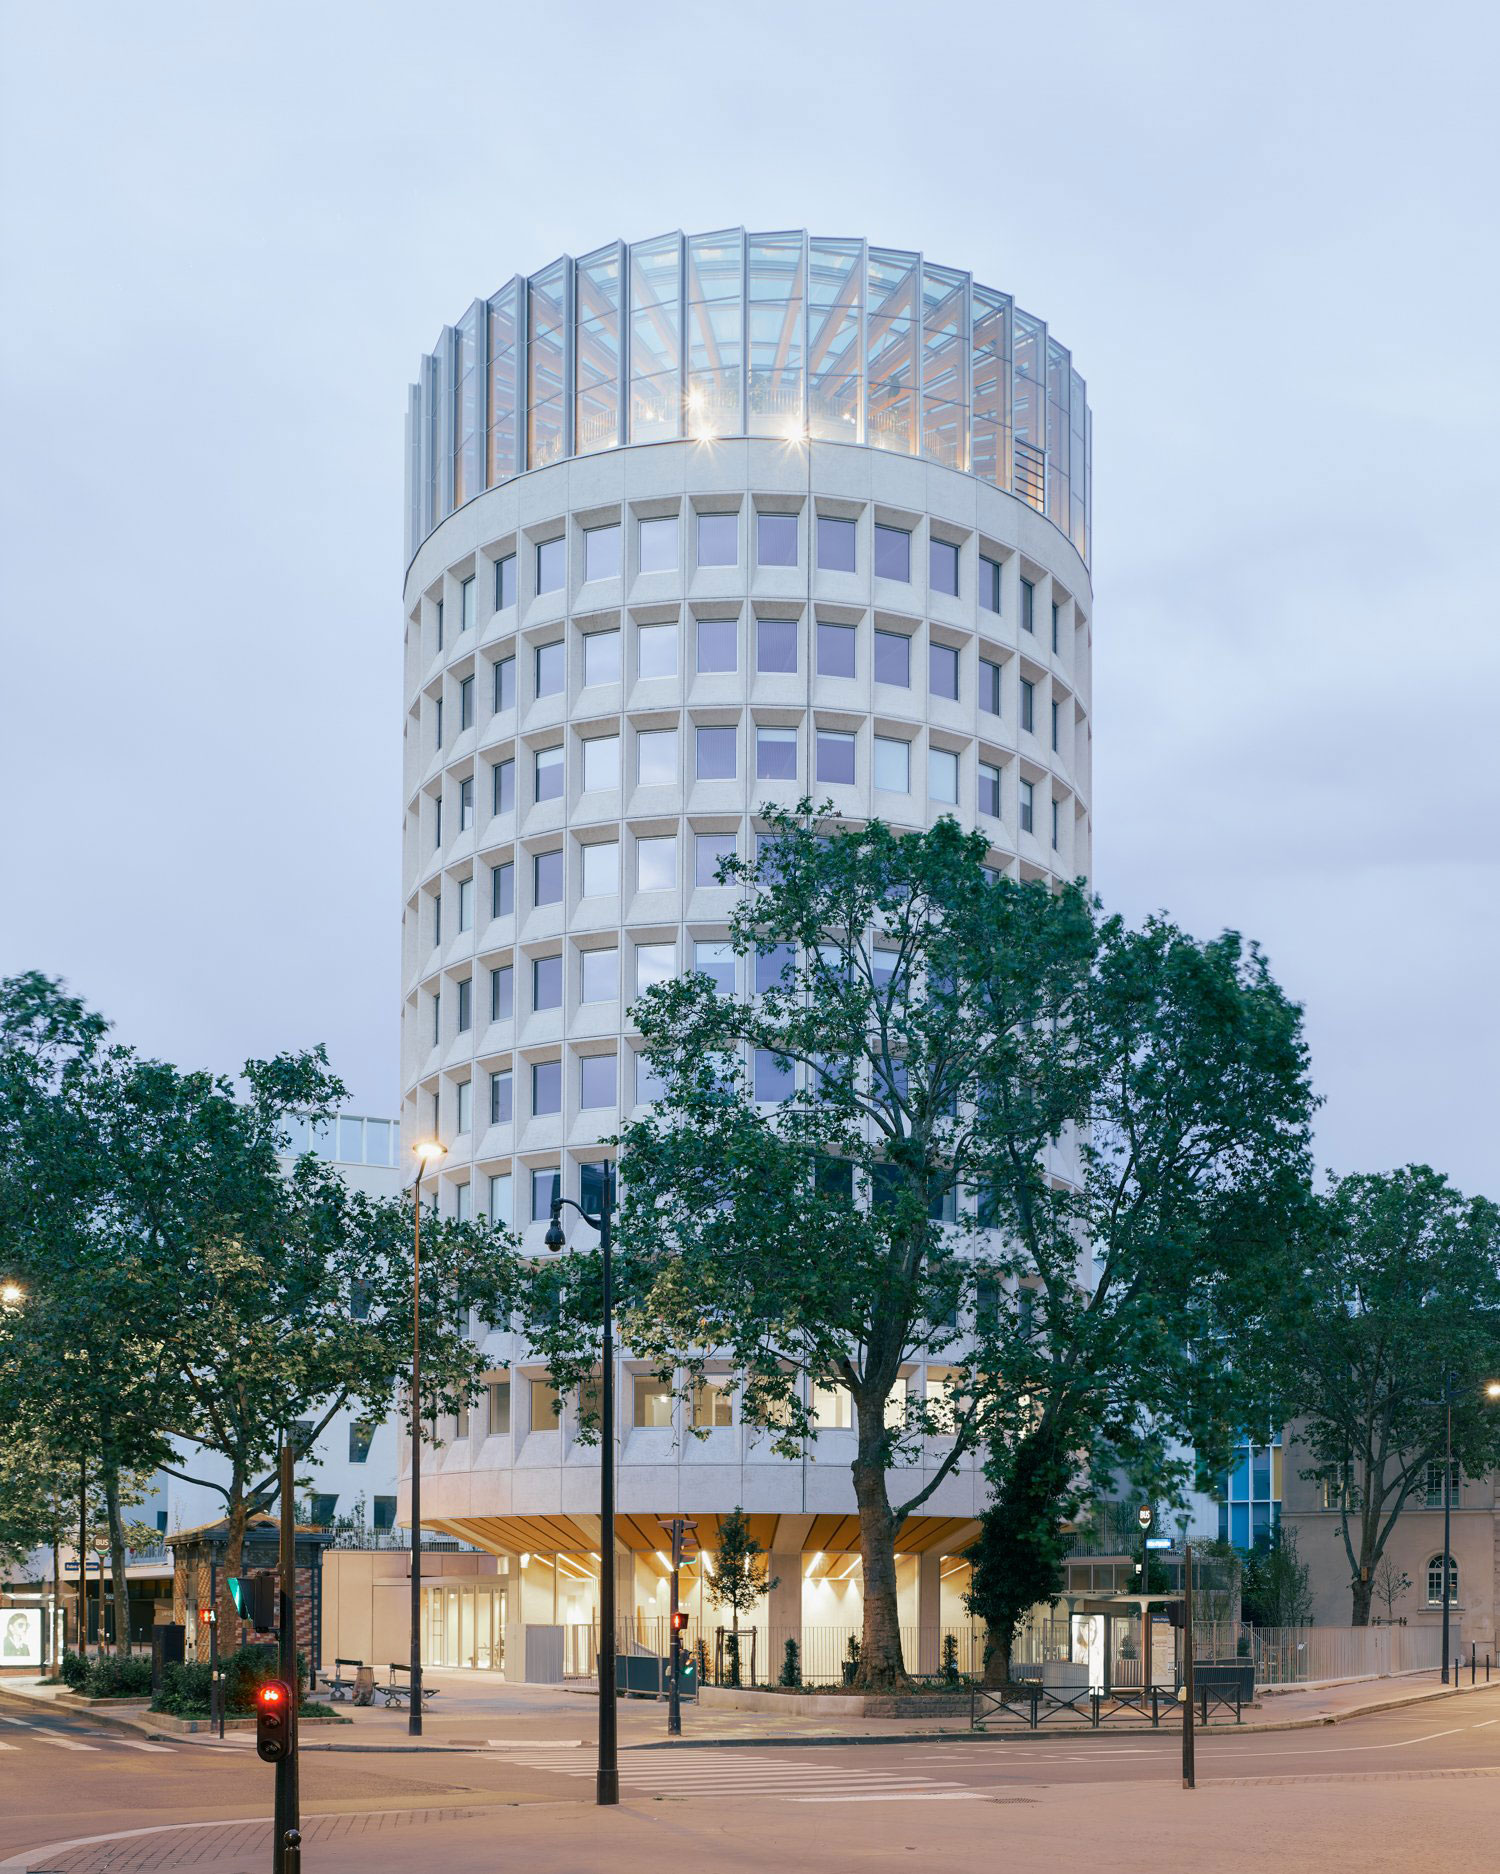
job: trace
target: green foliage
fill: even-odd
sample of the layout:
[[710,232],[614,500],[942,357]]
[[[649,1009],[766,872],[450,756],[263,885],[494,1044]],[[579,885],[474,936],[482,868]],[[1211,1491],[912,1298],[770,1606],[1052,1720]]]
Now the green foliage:
[[785,1640],[783,1660],[779,1676],[780,1685],[787,1688],[799,1688],[802,1683],[799,1642],[793,1638]]
[[64,1652],[58,1668],[58,1676],[69,1691],[81,1692],[88,1676],[90,1662],[86,1656],[70,1650]]
[[941,1676],[944,1684],[953,1687],[959,1686],[963,1679],[958,1660],[958,1637],[952,1633],[945,1633],[942,1642]]
[[[255,1694],[260,1685],[280,1676],[279,1653],[275,1644],[251,1643],[229,1653],[219,1662],[227,1716],[251,1715],[255,1709]],[[161,1686],[150,1709],[187,1717],[199,1717],[211,1715],[211,1667],[206,1660],[198,1660],[164,1665]],[[309,1682],[306,1656],[298,1654],[299,1688],[304,1696]],[[304,1699],[299,1708],[307,1715],[321,1715]]]
[[1425,1485],[1428,1464],[1442,1462],[1445,1446],[1444,1375],[1451,1377],[1453,1456],[1463,1475],[1477,1479],[1500,1462],[1500,1412],[1485,1399],[1484,1383],[1500,1372],[1500,1208],[1486,1198],[1467,1198],[1430,1167],[1415,1164],[1387,1174],[1344,1176],[1308,1211],[1298,1239],[1299,1278],[1275,1291],[1267,1330],[1299,1441],[1313,1460],[1303,1475],[1320,1481],[1339,1510],[1341,1537],[1350,1573],[1353,1624],[1369,1621],[1374,1577],[1401,1511]]
[[1274,1627],[1302,1626],[1311,1622],[1313,1608],[1309,1567],[1299,1559],[1296,1530],[1282,1525],[1268,1536],[1262,1536],[1242,1562],[1241,1601],[1243,1619],[1255,1625]]
[[1068,1447],[1028,1436],[1010,1452],[994,1499],[982,1516],[980,1537],[967,1553],[973,1570],[965,1606],[986,1624],[985,1680],[991,1684],[1009,1684],[1011,1652],[1017,1627],[1028,1612],[1039,1603],[1052,1604],[1063,1591],[1069,1540],[1062,1527],[1063,1519],[1076,1500],[1079,1484]]
[[86,1675],[78,1689],[86,1696],[92,1698],[134,1698],[149,1697],[152,1689],[152,1662],[149,1656],[101,1653],[90,1661]]
[[210,1712],[211,1686],[211,1669],[207,1661],[165,1662],[161,1672],[161,1684],[151,1703],[150,1710],[186,1717],[207,1716]]
[[776,1578],[768,1578],[764,1548],[752,1535],[749,1522],[741,1508],[737,1507],[720,1522],[712,1572],[705,1575],[704,1588],[709,1599],[717,1606],[729,1608],[735,1617],[750,1611],[777,1583]]

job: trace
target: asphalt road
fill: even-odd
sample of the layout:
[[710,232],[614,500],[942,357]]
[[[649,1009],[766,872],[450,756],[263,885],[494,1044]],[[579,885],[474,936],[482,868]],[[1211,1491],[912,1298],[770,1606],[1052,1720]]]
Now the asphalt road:
[[[530,1865],[551,1874],[594,1868],[606,1849],[622,1874],[690,1854],[709,1868],[871,1868],[944,1845],[962,1866],[986,1864],[1000,1833],[1015,1845],[1014,1874],[1091,1843],[1110,1855],[1113,1874],[1132,1868],[1263,1868],[1500,1874],[1500,1687],[1298,1732],[1199,1735],[1197,1793],[1180,1789],[1180,1743],[1176,1734],[986,1739],[874,1745],[622,1751],[620,1812],[593,1810],[593,1745],[507,1744],[461,1752],[305,1751],[301,1767],[307,1874],[378,1874],[416,1852],[448,1874]],[[0,1701],[0,1868],[92,1874],[160,1868],[265,1874],[272,1776],[247,1739],[220,1749],[183,1739],[151,1743],[76,1716],[22,1709]],[[128,1837],[37,1854],[33,1851],[126,1832]],[[245,1828],[176,1828],[244,1818]]]

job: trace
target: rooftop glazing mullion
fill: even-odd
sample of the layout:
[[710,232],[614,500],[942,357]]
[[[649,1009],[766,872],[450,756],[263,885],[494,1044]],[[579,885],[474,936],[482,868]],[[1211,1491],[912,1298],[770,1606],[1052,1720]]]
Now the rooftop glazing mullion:
[[564,258],[472,305],[456,328],[444,328],[408,400],[409,521],[412,551],[454,507],[528,469],[626,443],[750,434],[843,441],[926,457],[1013,491],[1052,520],[1088,558],[1091,512],[1091,424],[1084,382],[1045,325],[963,271],[928,263],[916,251],[873,247],[859,239],[732,228],[686,237],[677,232],[633,244],[613,243],[575,262]]

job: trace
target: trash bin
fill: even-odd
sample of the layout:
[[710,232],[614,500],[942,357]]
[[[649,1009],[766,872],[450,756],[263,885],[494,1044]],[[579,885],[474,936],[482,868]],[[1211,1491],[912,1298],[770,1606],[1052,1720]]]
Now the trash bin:
[[160,1691],[164,1664],[169,1663],[183,1663],[185,1656],[185,1626],[180,1623],[162,1623],[152,1628],[152,1682],[153,1692]]
[[361,1665],[356,1670],[351,1702],[357,1706],[372,1706],[375,1687],[374,1667]]

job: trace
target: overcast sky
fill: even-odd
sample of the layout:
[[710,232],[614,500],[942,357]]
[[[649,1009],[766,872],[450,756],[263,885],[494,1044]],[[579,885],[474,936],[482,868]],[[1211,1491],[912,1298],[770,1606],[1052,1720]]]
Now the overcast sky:
[[671,229],[799,226],[915,248],[1012,292],[1072,348],[1095,410],[1095,852],[1102,896],[1134,917],[1162,906],[1200,935],[1230,925],[1258,938],[1306,1014],[1320,1093],[1319,1159],[1344,1171],[1423,1159],[1496,1197],[1497,706],[1500,668],[1494,589],[1497,419],[1496,10],[1488,4],[1100,5],[674,5],[114,4],[6,5],[3,81],[4,594],[0,968],[58,972],[146,1050],[215,1068],[322,1038],[362,1111],[397,1111],[403,410],[420,351],[476,297],[562,253]]

